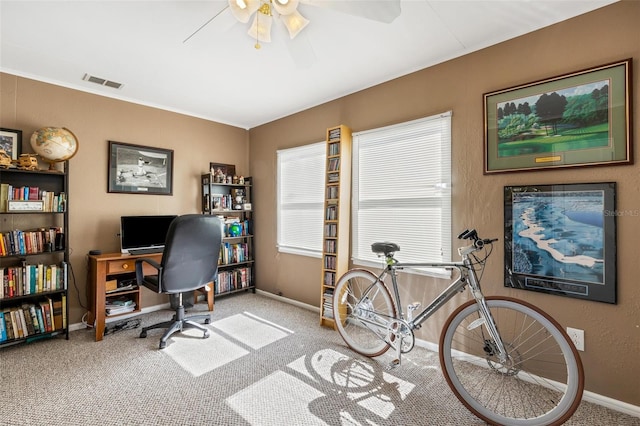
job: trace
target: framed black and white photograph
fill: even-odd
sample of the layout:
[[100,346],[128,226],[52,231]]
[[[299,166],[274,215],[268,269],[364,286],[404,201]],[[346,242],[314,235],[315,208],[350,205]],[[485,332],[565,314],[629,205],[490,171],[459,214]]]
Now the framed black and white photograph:
[[505,286],[509,287],[608,303],[616,303],[616,217],[621,214],[616,208],[616,182],[595,183],[505,186],[504,190],[505,242]]
[[109,141],[108,188],[108,192],[165,195],[172,195],[173,161],[173,150]]
[[20,155],[21,151],[22,139],[22,130],[17,130],[5,128],[0,128],[0,147],[12,160],[17,160]]

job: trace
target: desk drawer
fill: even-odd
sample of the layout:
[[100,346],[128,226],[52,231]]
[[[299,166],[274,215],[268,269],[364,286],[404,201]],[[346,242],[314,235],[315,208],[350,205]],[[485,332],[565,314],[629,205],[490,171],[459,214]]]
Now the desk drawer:
[[107,261],[107,274],[115,274],[120,273],[135,272],[135,259],[130,259],[126,260]]

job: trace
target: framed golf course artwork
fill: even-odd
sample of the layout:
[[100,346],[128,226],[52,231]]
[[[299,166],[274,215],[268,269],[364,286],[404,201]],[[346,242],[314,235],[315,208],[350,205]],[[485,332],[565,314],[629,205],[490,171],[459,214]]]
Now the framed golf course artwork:
[[484,174],[567,167],[633,164],[632,150],[630,89],[631,79],[631,58],[617,62],[489,93],[484,94],[484,170]]
[[108,192],[125,193],[167,195],[172,195],[173,159],[173,150],[109,141],[108,188]]
[[505,262],[504,286],[508,287],[607,303],[616,303],[616,219],[622,212],[616,211],[616,184],[612,182],[594,183],[504,186]]

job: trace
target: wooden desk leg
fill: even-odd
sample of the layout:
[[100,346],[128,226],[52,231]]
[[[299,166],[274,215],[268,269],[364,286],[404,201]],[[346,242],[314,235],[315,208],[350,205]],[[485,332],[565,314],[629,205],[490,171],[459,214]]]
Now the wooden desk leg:
[[213,282],[211,282],[206,286],[208,287],[208,291],[206,293],[207,300],[209,312],[214,310],[214,286]]
[[213,311],[214,307],[214,287],[212,281],[205,286],[194,291],[194,303],[197,303],[199,292],[204,292],[208,306],[208,311]]

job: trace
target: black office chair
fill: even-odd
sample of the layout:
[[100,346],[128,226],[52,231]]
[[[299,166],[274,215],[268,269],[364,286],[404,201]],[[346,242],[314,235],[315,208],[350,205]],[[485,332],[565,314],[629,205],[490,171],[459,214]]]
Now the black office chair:
[[[217,274],[217,266],[220,250],[222,233],[220,220],[214,216],[193,214],[179,216],[171,222],[168,230],[162,258],[160,263],[148,258],[142,258],[136,259],[135,267],[137,283],[159,293],[178,295],[178,305],[172,320],[142,328],[140,338],[146,337],[148,330],[159,328],[167,328],[160,341],[159,349],[165,348],[167,339],[176,331],[181,331],[185,328],[196,328],[204,332],[203,338],[209,337],[209,329],[194,321],[204,319],[205,325],[210,322],[209,314],[197,315],[186,317],[182,299],[182,292],[190,292],[208,285],[212,286],[209,291],[213,291],[213,282]],[[145,275],[143,269],[146,264],[154,268],[156,274],[150,275]]]

